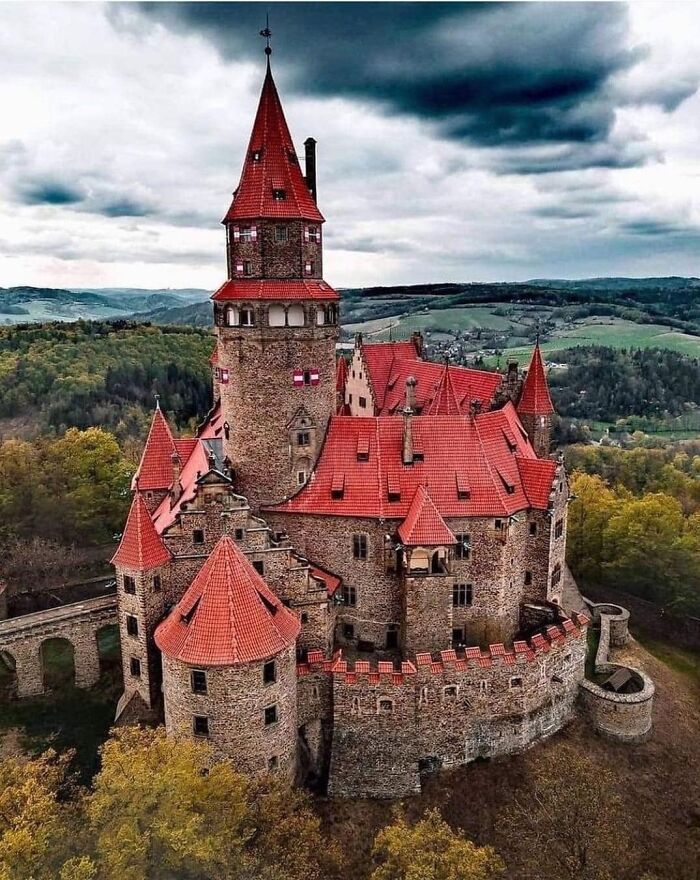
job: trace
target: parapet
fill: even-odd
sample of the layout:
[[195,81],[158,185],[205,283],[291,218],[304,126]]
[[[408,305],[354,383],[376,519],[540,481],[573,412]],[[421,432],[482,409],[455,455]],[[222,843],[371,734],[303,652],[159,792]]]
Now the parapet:
[[450,671],[465,671],[471,668],[513,667],[534,662],[540,657],[565,644],[572,639],[577,639],[585,632],[590,620],[586,615],[574,612],[571,617],[563,619],[560,623],[546,627],[543,632],[532,635],[529,639],[516,641],[509,647],[502,643],[493,644],[486,650],[476,647],[469,647],[459,652],[453,649],[444,650],[438,654],[418,653],[413,661],[404,659],[398,667],[389,661],[378,661],[358,660],[352,663],[344,659],[341,650],[336,651],[331,659],[325,658],[321,651],[310,651],[305,661],[297,664],[297,672],[300,677],[315,673],[326,673],[336,676],[343,676],[346,684],[355,684],[360,676],[370,684],[389,682],[398,686],[410,681],[411,677],[425,673],[440,675]]

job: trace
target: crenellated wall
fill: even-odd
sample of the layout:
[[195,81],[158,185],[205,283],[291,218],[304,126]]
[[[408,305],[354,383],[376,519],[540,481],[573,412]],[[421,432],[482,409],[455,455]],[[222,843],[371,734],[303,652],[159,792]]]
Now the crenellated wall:
[[[571,716],[585,665],[587,618],[581,614],[511,646],[493,644],[488,651],[469,647],[464,653],[446,650],[437,655],[423,653],[395,667],[392,662],[345,661],[339,652],[329,661],[318,652],[310,654],[307,663],[299,664],[299,716],[308,724],[333,717],[333,740],[328,789],[330,795],[348,797],[401,797],[420,790],[420,772],[516,751],[560,728]],[[331,679],[332,690],[322,690],[323,683]]]

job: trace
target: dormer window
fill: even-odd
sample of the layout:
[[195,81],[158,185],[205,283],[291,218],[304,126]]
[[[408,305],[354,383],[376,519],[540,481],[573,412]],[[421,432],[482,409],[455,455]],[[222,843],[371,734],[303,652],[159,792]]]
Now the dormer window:
[[282,201],[286,200],[286,190],[282,188],[273,188],[272,192],[273,200],[278,201]]
[[254,162],[260,162],[262,157],[262,151],[260,150],[253,150],[251,153],[251,160]]
[[333,475],[331,487],[331,498],[334,500],[340,500],[344,497],[345,477],[344,473],[335,473]]

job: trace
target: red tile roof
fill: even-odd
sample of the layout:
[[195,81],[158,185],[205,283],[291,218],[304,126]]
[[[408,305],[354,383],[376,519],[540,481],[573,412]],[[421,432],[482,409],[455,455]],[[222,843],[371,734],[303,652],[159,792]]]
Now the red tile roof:
[[[475,400],[485,404],[490,403],[503,378],[497,373],[470,369],[462,366],[450,366],[447,372],[444,365],[420,360],[413,342],[394,342],[362,344],[362,354],[380,416],[391,414],[404,406],[406,381],[411,375],[416,379],[415,396],[417,408],[426,414],[434,407],[434,414],[468,413],[471,401]],[[458,410],[453,410],[456,402]]]
[[149,433],[139,466],[134,481],[134,486],[138,480],[138,490],[168,489],[171,485],[173,478],[173,471],[171,457],[176,450],[176,446],[169,426],[161,410],[158,406],[154,413]]
[[517,407],[519,413],[543,415],[554,413],[554,409],[551,398],[546,377],[539,344],[537,343],[534,350],[525,380],[524,380],[520,398]]
[[341,579],[337,576],[312,564],[310,568],[312,576],[321,581],[326,585],[328,596],[334,595],[341,583]]
[[299,618],[283,605],[230,537],[223,536],[180,601],[155,632],[155,642],[164,655],[188,664],[209,666],[234,665],[266,660],[273,657],[293,644],[301,629]]
[[[446,363],[433,398],[426,411],[427,415],[457,415],[465,411],[459,404],[457,396],[452,379],[452,372],[448,364]],[[469,401],[465,399],[464,403],[468,407]]]
[[529,459],[517,458],[522,481],[531,504],[534,508],[543,509],[547,508],[550,494],[552,491],[557,467],[556,462],[549,459]]
[[456,539],[452,531],[448,528],[433,502],[425,486],[418,485],[405,519],[398,528],[399,537],[404,544],[411,546],[425,545],[423,546],[448,545],[456,543]]
[[[312,477],[303,488],[287,501],[269,509],[281,512],[347,516],[362,516],[404,520],[419,485],[424,485],[441,516],[494,516],[507,515],[531,507],[547,507],[540,487],[545,469],[522,468],[517,459],[535,459],[535,454],[511,402],[502,408],[475,416],[414,416],[411,420],[414,450],[423,454],[423,458],[408,466],[402,464],[403,419],[396,417],[332,417],[324,445]],[[367,461],[357,461],[358,441],[368,439]],[[338,484],[341,474],[343,479],[342,492],[331,493],[332,486]]]
[[[301,171],[294,146],[268,62],[258,108],[239,184],[224,222],[240,219],[275,218],[300,218],[323,223],[323,218],[312,197]],[[282,200],[276,200],[273,196],[273,189],[283,189],[286,197]],[[259,153],[259,161],[254,161],[255,153]]]
[[347,378],[347,360],[342,356],[337,359],[336,366],[336,391],[340,393],[344,392]]
[[137,491],[134,496],[120,544],[111,562],[128,569],[144,571],[166,564],[171,560],[171,553],[164,545],[154,526],[147,508],[141,494]]
[[324,281],[312,279],[276,280],[228,280],[213,294],[212,299],[216,301],[296,300],[335,301],[339,300],[339,294]]

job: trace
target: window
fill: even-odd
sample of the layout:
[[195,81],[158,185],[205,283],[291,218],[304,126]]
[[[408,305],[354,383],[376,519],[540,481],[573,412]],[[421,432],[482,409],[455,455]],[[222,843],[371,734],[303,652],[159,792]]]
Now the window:
[[443,688],[443,700],[454,700],[458,695],[458,690],[459,690],[457,685],[448,685]]
[[132,615],[126,615],[126,626],[127,634],[133,636],[138,636],[138,621],[136,617]]
[[379,698],[377,705],[377,714],[393,714],[394,703],[392,699],[386,698]]
[[240,229],[240,240],[245,242],[249,242],[253,239],[252,228],[251,226],[241,226]]
[[365,397],[361,396],[359,398],[359,406],[362,408],[366,408],[367,404],[367,401]]
[[160,592],[162,588],[161,575],[153,575],[152,586],[154,592]]
[[197,544],[199,545],[204,544],[204,531],[200,529],[193,530],[192,538],[193,544]]
[[497,530],[501,530],[503,526],[503,521],[500,519],[495,519],[494,522],[494,528]]
[[509,684],[511,689],[516,689],[522,687],[522,678],[518,676],[514,676],[510,678],[510,682]]
[[367,535],[363,534],[353,534],[353,555],[354,559],[367,560]]
[[140,659],[135,657],[130,657],[130,672],[132,676],[137,677],[141,677],[141,664]]
[[285,189],[281,188],[273,188],[273,199],[276,201],[281,201],[286,200],[286,193]]
[[351,709],[351,714],[359,714],[360,710],[360,702],[359,697],[356,696],[352,698]]
[[320,243],[320,228],[317,226],[307,226],[307,234],[308,240],[316,243]]
[[467,534],[457,534],[456,537],[457,540],[455,554],[457,559],[470,559],[470,536]]
[[241,325],[243,326],[250,327],[254,325],[254,313],[252,308],[243,308],[241,311]]
[[347,584],[343,584],[342,591],[343,601],[345,605],[352,606],[356,606],[357,600],[356,588]]
[[258,574],[263,575],[264,573],[264,562],[261,560],[255,560],[251,563]]
[[235,540],[243,540],[244,536],[244,532],[243,528],[236,528],[234,531],[234,536]]
[[310,370],[304,370],[303,373],[303,384],[308,387],[311,383],[311,374]]
[[304,271],[306,275],[310,275],[313,274],[314,270],[314,263],[311,261],[306,261],[304,267]]
[[201,670],[191,670],[191,689],[194,694],[208,694],[206,673]]
[[555,539],[562,537],[563,531],[563,519],[556,520],[555,529]]
[[343,626],[343,639],[350,640],[354,639],[354,628],[353,624],[345,623]]
[[288,240],[288,230],[287,226],[283,225],[276,225],[274,239],[276,243],[286,243]]
[[265,726],[270,726],[274,724],[278,721],[277,705],[273,703],[273,705],[266,707],[264,711],[264,720]]
[[456,648],[460,646],[464,643],[464,630],[461,628],[452,628],[452,647]]
[[276,682],[277,678],[276,668],[276,664],[274,660],[272,660],[265,663],[263,667],[263,683],[267,685]]
[[306,431],[301,431],[303,432],[298,432],[297,437],[297,446],[310,446],[310,433]]
[[274,772],[278,769],[279,765],[279,761],[278,756],[271,756],[268,760],[268,772]]
[[297,479],[298,485],[302,485],[306,482],[307,475],[306,471],[300,470],[302,471],[298,471],[297,475]]
[[553,569],[551,579],[552,588],[558,585],[561,579],[561,566],[558,562]]
[[398,639],[399,633],[396,628],[389,628],[386,633],[386,649],[391,650],[398,648]]
[[469,583],[455,583],[453,586],[453,607],[463,607],[472,605],[473,597],[473,585]]
[[479,683],[479,691],[483,694],[488,692],[489,688],[489,684],[488,680],[480,680]]
[[429,692],[427,686],[422,686],[419,697],[419,704],[427,704],[429,697]]
[[200,736],[205,737],[209,736],[209,721],[207,716],[197,716],[197,715],[193,717],[193,732],[195,736]]
[[306,612],[302,612],[301,615],[301,623],[304,624],[308,624],[309,618],[308,613]]
[[254,150],[251,154],[251,158],[253,162],[259,162],[261,159],[262,151],[258,150]]
[[532,572],[530,571],[525,571],[524,576],[524,583],[527,587],[528,586],[532,584]]
[[529,534],[532,538],[533,537],[537,536],[538,528],[537,523],[533,522],[529,522]]
[[243,263],[243,276],[252,276],[252,265],[250,260],[244,260]]
[[135,581],[133,577],[125,575],[123,579],[123,584],[124,592],[130,594],[135,594],[136,588]]
[[228,326],[238,326],[240,321],[240,317],[238,308],[232,306],[225,309],[225,324]]

